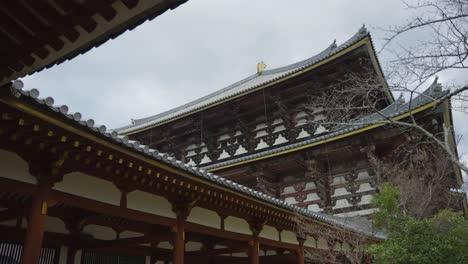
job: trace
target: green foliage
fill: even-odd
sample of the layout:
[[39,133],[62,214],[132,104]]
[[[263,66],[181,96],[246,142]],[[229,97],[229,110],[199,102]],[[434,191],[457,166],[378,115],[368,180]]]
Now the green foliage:
[[457,213],[450,210],[443,210],[434,216],[430,218],[419,220],[408,215],[398,207],[398,198],[399,192],[397,188],[389,184],[384,184],[379,194],[374,197],[373,204],[379,208],[379,210],[374,217],[376,228],[382,230],[387,234],[388,238],[380,243],[369,246],[369,253],[373,255],[376,263],[468,263],[468,220],[464,218],[462,214]]

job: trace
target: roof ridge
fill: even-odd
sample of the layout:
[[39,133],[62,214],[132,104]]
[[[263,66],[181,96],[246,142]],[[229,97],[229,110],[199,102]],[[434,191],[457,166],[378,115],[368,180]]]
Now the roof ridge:
[[[254,74],[245,78],[226,87],[172,109],[163,112],[158,114],[143,118],[132,120],[132,124],[114,129],[112,129],[121,133],[125,133],[133,131],[133,129],[137,129],[156,124],[166,121],[197,110],[223,100],[233,97],[239,94],[269,83],[292,74],[319,62],[354,44],[370,35],[368,31],[363,25],[351,38],[339,45],[336,44],[336,40],[330,45],[328,47],[317,54],[304,60],[273,69],[267,70],[259,74]],[[253,84],[240,91],[233,91],[238,87],[259,78],[259,82]],[[215,98],[229,92],[234,92],[231,94],[227,94],[220,98]],[[211,98],[213,102],[208,102]]]

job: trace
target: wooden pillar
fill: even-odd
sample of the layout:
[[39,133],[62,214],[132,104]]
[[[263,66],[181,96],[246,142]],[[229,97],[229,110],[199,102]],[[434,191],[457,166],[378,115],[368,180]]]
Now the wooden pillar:
[[47,213],[47,196],[53,184],[45,183],[39,183],[38,190],[34,196],[33,195],[30,211],[28,224],[25,238],[23,248],[21,260],[21,264],[30,264],[39,263],[40,254],[41,254],[43,236],[44,232],[44,226]]
[[184,225],[185,219],[180,215],[177,216],[175,231],[173,241],[174,239],[173,248],[173,263],[176,264],[183,264],[184,262],[185,246],[185,236]]
[[185,248],[185,221],[189,215],[191,210],[194,206],[196,201],[174,201],[172,204],[172,208],[176,215],[177,216],[175,225],[173,229],[173,264],[184,264]]
[[299,247],[296,251],[297,262],[295,263],[300,264],[304,264],[305,262],[305,255],[304,244],[306,239],[302,237],[298,236],[297,235],[297,239],[299,243]]
[[259,254],[260,246],[259,235],[263,227],[263,223],[262,223],[258,221],[253,221],[249,223],[250,229],[252,232],[252,239],[249,243],[250,247],[249,250],[249,254],[250,264],[259,264]]
[[258,236],[254,236],[251,242],[250,252],[249,256],[250,260],[250,264],[259,264],[259,251],[260,245],[259,238]]

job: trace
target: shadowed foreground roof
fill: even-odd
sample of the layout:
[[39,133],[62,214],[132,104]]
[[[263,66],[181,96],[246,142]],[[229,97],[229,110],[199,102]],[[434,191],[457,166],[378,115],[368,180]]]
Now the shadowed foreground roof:
[[125,148],[165,164],[201,179],[246,195],[254,199],[260,200],[289,211],[318,221],[336,226],[354,232],[359,233],[379,239],[386,237],[381,233],[374,232],[369,224],[357,224],[344,218],[339,218],[328,215],[315,212],[293,205],[288,204],[283,201],[254,190],[199,168],[194,167],[149,147],[138,142],[129,140],[127,136],[120,136],[114,131],[109,133],[105,126],[95,126],[93,119],[83,120],[79,112],[70,113],[66,105],[55,106],[53,98],[49,97],[45,98],[39,98],[39,92],[36,88],[28,91],[20,89],[14,88],[14,84],[9,87],[0,87],[3,89],[8,89],[7,96],[13,98],[23,98],[36,107],[48,112],[50,116],[57,116],[58,118],[65,119],[79,126],[89,133],[97,136],[111,143]]
[[71,59],[118,36],[128,30],[132,30],[143,22],[153,19],[168,10],[175,8],[188,0],[63,0],[45,1],[34,0],[30,1],[0,1],[0,53],[2,59],[0,63],[0,85],[4,84],[11,80],[36,72]]

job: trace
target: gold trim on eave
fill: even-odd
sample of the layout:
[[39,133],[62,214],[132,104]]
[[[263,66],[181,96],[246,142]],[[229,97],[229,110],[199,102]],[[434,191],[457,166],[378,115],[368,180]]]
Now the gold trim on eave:
[[[333,137],[294,148],[275,153],[256,158],[243,161],[231,164],[216,168],[211,169],[208,171],[212,172],[232,167],[252,162],[269,158],[304,149],[319,145],[347,137],[367,131],[376,128],[383,126],[388,123],[376,123],[360,129],[359,129],[346,133]],[[417,113],[434,106],[435,102],[433,101],[429,103],[418,108],[393,118],[391,120],[396,121]]]
[[[329,57],[323,60],[309,66],[301,70],[291,74],[285,76],[279,79],[274,81],[257,87],[239,94],[211,104],[205,106],[200,108],[172,118],[166,120],[158,123],[146,126],[133,130],[129,128],[130,131],[122,133],[122,135],[130,135],[134,134],[156,127],[160,126],[165,124],[188,116],[224,103],[238,98],[243,96],[257,91],[277,84],[314,69],[340,57],[346,54],[363,45],[367,46],[368,50],[373,52],[369,52],[373,66],[385,86],[388,87],[385,81],[382,73],[380,68],[377,63],[377,59],[373,51],[372,44],[368,35],[362,39],[349,47],[344,49]],[[393,98],[389,91],[387,95],[392,102]]]

